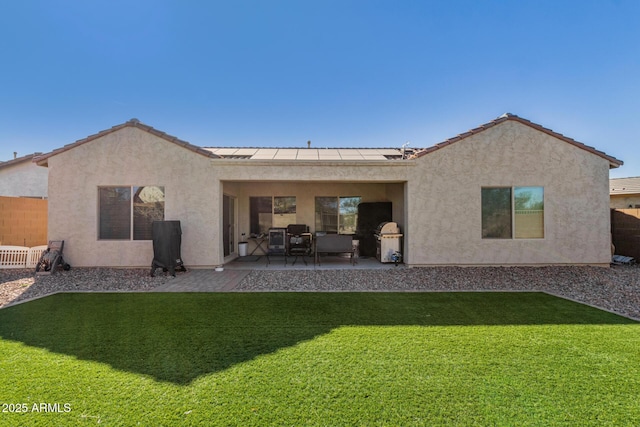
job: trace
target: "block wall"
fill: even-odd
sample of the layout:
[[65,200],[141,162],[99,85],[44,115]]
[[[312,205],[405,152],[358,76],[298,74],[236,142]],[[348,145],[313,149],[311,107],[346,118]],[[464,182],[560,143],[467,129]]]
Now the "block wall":
[[612,240],[615,247],[615,254],[634,257],[638,261],[640,261],[640,209],[613,209],[611,212],[612,236]]
[[22,246],[31,247],[47,244],[47,226],[48,204],[47,200],[27,198],[11,197],[4,197],[0,196],[0,245],[11,246]]

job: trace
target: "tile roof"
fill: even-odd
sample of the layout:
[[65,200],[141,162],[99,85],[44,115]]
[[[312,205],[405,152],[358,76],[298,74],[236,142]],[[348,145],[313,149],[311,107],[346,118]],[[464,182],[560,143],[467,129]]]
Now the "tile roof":
[[626,178],[620,178],[610,179],[610,187],[609,185],[611,195],[634,194],[640,194],[640,177],[628,177]]
[[37,153],[30,154],[23,156],[7,161],[0,161],[0,169],[3,168],[25,162],[29,161],[29,162],[33,161],[34,157],[36,157],[42,154],[42,153],[37,152]]
[[599,156],[609,161],[611,168],[616,168],[622,165],[622,161],[610,156],[603,152],[574,140],[559,133],[555,132],[540,125],[510,113],[505,114],[487,123],[428,148],[425,149],[415,154],[414,158],[418,158],[440,149],[464,139],[468,137],[479,133],[504,122],[509,121],[515,121],[525,125],[559,139],[584,150]]
[[132,119],[126,122],[82,139],[46,154],[34,157],[33,161],[40,165],[46,165],[49,158],[56,155],[117,131],[127,127],[134,127],[150,133],[156,136],[183,147],[196,153],[211,158],[220,158],[210,151],[197,146],[193,145],[174,136],[169,135],[150,126],[143,124],[137,119]]
[[403,156],[402,149],[388,148],[272,148],[250,147],[200,147],[181,140],[142,123],[136,119],[132,119],[126,122],[82,139],[46,154],[40,154],[33,159],[40,165],[46,165],[48,158],[127,127],[136,127],[152,134],[202,155],[216,159],[282,160],[300,161],[327,160],[343,160],[356,161],[379,160],[398,160],[413,154],[417,150],[413,149],[407,149],[407,155]]
[[[40,165],[46,165],[48,158],[127,127],[135,127],[145,131],[197,153],[215,159],[230,159],[300,161],[375,161],[413,159],[418,158],[488,129],[506,121],[515,121],[552,136],[608,160],[611,168],[619,167],[623,162],[604,153],[544,127],[512,114],[507,113],[490,122],[461,134],[428,148],[288,148],[240,147],[199,147],[157,130],[134,119],[87,137],[43,155],[36,154],[33,161]],[[0,167],[6,164],[0,162]]]

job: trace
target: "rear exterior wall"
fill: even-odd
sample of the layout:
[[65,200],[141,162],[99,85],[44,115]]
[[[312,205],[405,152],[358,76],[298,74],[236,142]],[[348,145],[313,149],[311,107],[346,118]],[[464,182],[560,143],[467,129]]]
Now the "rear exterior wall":
[[[610,259],[609,164],[607,160],[516,121],[507,121],[414,160],[403,162],[318,162],[298,163],[213,160],[134,127],[127,127],[49,157],[49,240],[65,240],[65,259],[73,266],[150,266],[153,254],[152,241],[110,241],[98,239],[98,186],[165,186],[165,220],[181,220],[183,235],[182,255],[187,266],[210,267],[224,263],[222,247],[222,193],[238,198],[236,242],[248,225],[248,198],[255,194],[289,195],[290,190],[307,198],[308,212],[296,220],[312,225],[312,196],[323,191],[346,193],[365,189],[370,200],[388,199],[394,202],[394,219],[401,225],[404,236],[404,262],[410,265],[483,265],[608,264]],[[545,199],[545,230],[543,239],[483,239],[481,235],[481,187],[543,186]]]
[[182,256],[188,265],[214,266],[219,261],[218,245],[210,243],[219,241],[218,219],[220,215],[218,202],[218,190],[211,180],[210,159],[134,127],[128,127],[83,144],[49,158],[49,227],[48,232],[50,240],[65,240],[65,260],[73,266],[81,267],[94,266],[150,266],[153,258],[153,241],[98,240],[98,186],[133,186],[150,185],[165,186],[165,220],[180,220],[183,235]]
[[[418,164],[408,179],[408,263],[415,265],[515,265],[576,264],[608,265],[610,261],[610,228],[608,182],[609,164],[607,160],[516,121],[507,121],[417,159]],[[482,239],[481,187],[540,186],[544,187],[544,239]]]

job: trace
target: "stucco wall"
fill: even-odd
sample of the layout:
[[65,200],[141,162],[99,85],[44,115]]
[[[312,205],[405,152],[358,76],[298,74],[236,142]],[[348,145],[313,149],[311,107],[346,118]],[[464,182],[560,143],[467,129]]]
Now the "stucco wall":
[[19,197],[39,197],[46,198],[48,194],[47,191],[47,182],[48,172],[46,168],[38,166],[30,161],[26,161],[7,166],[0,169],[0,196]]
[[[165,187],[165,219],[181,219],[183,232],[182,254],[187,266],[214,266],[222,263],[222,193],[237,197],[236,242],[241,239],[240,232],[249,233],[249,197],[265,195],[297,196],[299,207],[296,222],[314,225],[314,197],[324,195],[363,196],[363,201],[392,200],[394,220],[400,224],[404,235],[404,261],[410,265],[608,264],[610,256],[609,177],[607,160],[515,121],[506,121],[413,161],[353,162],[297,162],[210,159],[134,127],[127,127],[49,158],[49,239],[65,239],[65,257],[70,264],[78,266],[149,266],[153,255],[151,241],[98,241],[97,236],[97,188],[106,185],[160,185]],[[490,240],[481,238],[481,190],[482,186],[543,186],[545,194],[545,238],[526,240]]]
[[[579,264],[583,263],[608,265],[610,259],[610,231],[608,177],[609,161],[514,121],[507,121],[418,159],[419,165],[411,170],[408,185],[408,253],[404,260],[414,265],[441,265],[446,264],[481,265],[546,264],[556,263]],[[545,232],[544,239],[481,239],[481,188],[486,186],[544,186]]]
[[136,128],[128,127],[49,158],[49,240],[65,239],[65,259],[73,266],[150,266],[153,256],[152,241],[114,241],[98,240],[98,187],[108,185],[125,186],[156,185],[165,187],[165,220],[181,220],[182,233],[182,256],[186,264],[207,266],[218,265],[220,246],[211,242],[218,242],[219,226],[219,186],[214,185],[211,170],[210,159]]

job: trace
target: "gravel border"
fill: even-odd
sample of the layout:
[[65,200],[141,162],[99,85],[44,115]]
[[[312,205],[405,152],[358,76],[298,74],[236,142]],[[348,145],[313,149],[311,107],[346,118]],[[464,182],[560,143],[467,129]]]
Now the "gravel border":
[[35,275],[33,269],[0,269],[0,308],[5,306],[38,298],[58,292],[66,292],[135,291],[139,292],[149,291],[166,283],[171,277],[160,274],[150,278],[149,268],[143,269],[82,268],[73,268],[68,271],[61,271],[51,275]]
[[577,266],[531,267],[443,267],[403,268],[380,270],[356,270],[280,271],[252,271],[234,291],[442,291],[541,291],[616,313],[640,321],[640,265],[626,266],[614,266],[610,268]]
[[[327,292],[339,291],[541,291],[617,313],[640,321],[640,264],[607,268],[578,266],[530,267],[451,267],[399,268],[372,270],[280,270],[275,271],[255,270],[250,272],[233,291],[244,292],[293,291]],[[57,292],[100,291],[149,291],[163,285],[173,278],[161,274],[151,278],[148,269],[77,268],[47,276],[34,276],[33,270],[0,270],[0,307],[40,297]]]

